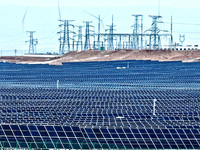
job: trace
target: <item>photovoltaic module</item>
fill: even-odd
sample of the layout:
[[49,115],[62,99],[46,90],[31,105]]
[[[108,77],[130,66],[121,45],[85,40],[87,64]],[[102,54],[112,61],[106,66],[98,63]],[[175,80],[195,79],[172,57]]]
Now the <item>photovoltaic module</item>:
[[[63,63],[63,66],[38,65],[0,63],[0,147],[6,149],[16,148],[20,149],[196,149],[200,148],[200,62],[191,63],[173,62],[143,61],[130,60],[126,61],[90,62]],[[154,107],[154,98],[156,100]],[[155,114],[152,112],[155,108]]]

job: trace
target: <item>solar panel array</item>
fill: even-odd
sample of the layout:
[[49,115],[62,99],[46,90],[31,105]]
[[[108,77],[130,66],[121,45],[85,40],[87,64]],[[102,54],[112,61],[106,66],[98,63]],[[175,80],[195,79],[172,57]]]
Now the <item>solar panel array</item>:
[[[48,149],[52,148],[65,149],[196,149],[200,148],[200,76],[200,63],[165,62],[149,61],[131,61],[92,62],[72,63],[65,63],[61,66],[39,65],[16,64],[0,63],[0,144],[1,148],[11,148]],[[155,110],[155,115],[153,115],[153,99],[157,99]],[[57,80],[59,80],[59,84],[57,89]]]

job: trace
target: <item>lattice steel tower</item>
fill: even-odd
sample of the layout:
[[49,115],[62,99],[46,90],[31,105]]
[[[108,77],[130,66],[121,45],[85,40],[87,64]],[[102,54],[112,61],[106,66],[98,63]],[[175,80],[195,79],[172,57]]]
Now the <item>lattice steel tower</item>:
[[[60,33],[59,31],[58,33],[60,34],[59,42],[60,40],[59,53],[63,55],[65,52],[65,48],[67,45],[67,49],[66,49],[68,52],[71,51],[71,46],[70,48],[71,44],[70,41],[73,40],[74,42],[74,36],[75,32],[70,30],[70,27],[73,27],[74,29],[74,25],[69,23],[75,20],[58,20],[63,23],[58,26],[61,27]],[[63,30],[62,28],[63,27]],[[74,35],[71,35],[72,34]]]
[[82,51],[83,49],[83,45],[82,36],[83,38],[82,32],[82,28],[85,26],[77,26],[78,28],[78,36],[77,47],[77,51],[79,48],[79,46]]
[[91,48],[90,41],[90,37],[93,36],[95,35],[93,33],[93,35],[90,33],[95,31],[91,30],[90,31],[90,27],[95,27],[89,24],[93,22],[91,21],[83,21],[86,25],[85,35],[85,39],[84,50],[89,50]]
[[29,54],[34,54],[36,49],[36,45],[38,44],[38,39],[34,39],[33,34],[37,31],[28,31],[26,32],[30,34],[29,39],[30,40],[24,42],[29,42]]
[[172,15],[171,17],[171,35],[170,44],[172,50],[173,44],[173,24]]
[[158,27],[158,23],[162,23],[162,22],[158,20],[163,17],[159,16],[150,16],[152,15],[148,16],[152,18],[152,24],[151,28],[146,31],[151,31],[151,34],[149,41],[150,48],[152,48],[151,45],[152,47],[151,41],[152,39],[151,38],[153,38],[153,49],[159,49],[161,45],[160,40],[159,32],[161,31]]
[[[142,50],[143,46],[143,15],[131,15],[135,17],[135,22],[133,26],[131,27],[135,28],[133,30],[133,47],[131,48],[139,49],[141,48]],[[139,42],[139,38],[141,39]],[[140,17],[140,21],[139,19]]]
[[108,42],[108,48],[109,50],[113,50],[114,48],[114,43],[113,45],[114,39],[114,35],[113,34],[115,29],[113,28],[115,27],[114,22],[114,18],[112,14],[112,24],[110,25],[106,25],[110,28],[105,30],[108,31],[109,31],[108,40],[107,38]]

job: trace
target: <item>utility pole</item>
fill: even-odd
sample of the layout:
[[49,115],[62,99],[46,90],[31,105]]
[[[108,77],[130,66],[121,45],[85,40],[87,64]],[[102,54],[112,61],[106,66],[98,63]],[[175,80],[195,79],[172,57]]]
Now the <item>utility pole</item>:
[[65,47],[67,44],[67,51],[69,52],[71,50],[70,45],[71,45],[70,40],[73,40],[74,42],[74,34],[73,37],[73,38],[70,37],[72,33],[73,34],[76,32],[70,30],[70,27],[73,27],[74,29],[74,25],[69,23],[75,20],[58,20],[62,23],[58,26],[61,28],[60,32],[58,32],[60,35],[59,42],[60,40],[59,52],[62,56],[65,52]]
[[29,54],[34,54],[35,52],[36,46],[38,43],[38,39],[34,39],[33,34],[37,31],[28,31],[26,32],[30,34],[29,39],[30,40],[24,42],[29,42]]
[[95,27],[89,24],[93,22],[91,21],[82,21],[86,24],[85,37],[85,41],[84,50],[89,50],[91,48],[90,45],[91,47],[90,42],[90,36],[93,36],[89,33],[92,31],[95,32],[92,30],[90,30],[90,27]]

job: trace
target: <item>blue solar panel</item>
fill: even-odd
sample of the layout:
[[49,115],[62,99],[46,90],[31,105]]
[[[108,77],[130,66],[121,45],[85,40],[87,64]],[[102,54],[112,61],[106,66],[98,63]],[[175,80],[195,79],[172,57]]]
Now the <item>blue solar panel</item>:
[[[166,62],[150,61],[136,61],[131,60],[127,61],[94,62],[70,63],[65,63],[61,66],[17,64],[0,63],[0,148],[19,148],[48,149],[52,148],[65,149],[170,149],[196,149],[200,148],[200,101],[199,96],[200,72],[199,63]],[[153,115],[153,99],[157,99],[156,104],[155,115]],[[57,80],[59,80],[59,84],[57,89]]]

